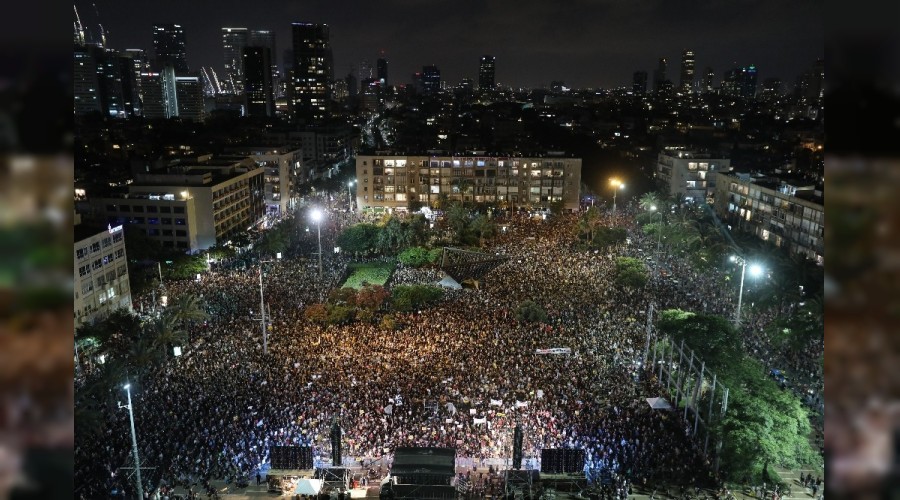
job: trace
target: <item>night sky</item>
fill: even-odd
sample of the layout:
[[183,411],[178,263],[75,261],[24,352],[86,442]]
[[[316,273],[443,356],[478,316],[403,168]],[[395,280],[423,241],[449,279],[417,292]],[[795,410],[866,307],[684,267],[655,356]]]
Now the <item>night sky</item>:
[[[791,86],[798,74],[812,66],[814,59],[824,57],[824,0],[558,0],[536,1],[492,0],[280,1],[276,0],[158,1],[95,0],[111,48],[144,48],[152,53],[151,27],[154,22],[175,22],[185,27],[188,61],[192,69],[210,65],[222,76],[221,26],[276,30],[278,64],[282,64],[282,51],[290,47],[290,22],[329,23],[337,78],[367,59],[373,66],[382,49],[389,62],[390,84],[409,83],[412,74],[426,64],[437,64],[445,80],[454,85],[466,76],[477,82],[478,60],[483,53],[496,56],[496,81],[502,85],[540,87],[558,79],[573,87],[611,87],[629,85],[634,70],[646,70],[651,76],[659,57],[669,58],[668,78],[678,83],[681,50],[691,49],[695,51],[697,79],[708,65],[715,70],[717,84],[726,70],[737,65],[756,64],[760,80],[777,76]],[[91,2],[75,1],[86,25],[97,20]]]

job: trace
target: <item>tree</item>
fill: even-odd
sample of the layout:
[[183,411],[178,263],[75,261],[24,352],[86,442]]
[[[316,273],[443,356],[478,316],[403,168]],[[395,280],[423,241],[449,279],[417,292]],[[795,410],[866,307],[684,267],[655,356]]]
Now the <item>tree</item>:
[[543,308],[533,301],[527,300],[520,304],[516,310],[516,317],[519,321],[526,322],[540,322],[545,323],[548,321],[548,317]]
[[483,247],[485,238],[493,236],[496,232],[496,226],[485,214],[481,214],[471,221],[470,226],[471,231],[479,237],[479,247]]
[[435,286],[423,285],[402,285],[393,287],[391,295],[391,300],[393,308],[398,311],[412,311],[431,303],[435,302],[443,296],[443,290]]
[[593,245],[595,248],[604,249],[609,247],[618,245],[625,242],[627,238],[627,231],[625,228],[607,227],[601,227],[595,231],[594,236]]
[[641,197],[639,201],[639,205],[641,209],[648,212],[656,210],[663,210],[660,197],[656,192],[648,192]]
[[378,227],[372,224],[361,223],[352,226],[344,230],[337,238],[337,245],[341,247],[344,251],[354,254],[366,254],[375,250],[378,237],[380,231]]
[[399,217],[391,216],[380,230],[376,245],[378,251],[384,253],[396,253],[399,249],[410,245],[413,238],[408,224],[404,224]]
[[648,282],[648,275],[645,264],[639,259],[627,257],[617,257],[615,265],[615,282],[620,286],[631,288],[641,288]]
[[153,346],[163,352],[167,352],[172,346],[181,345],[187,342],[187,333],[177,325],[174,317],[164,314],[159,317],[151,320],[145,324],[145,334],[141,335],[141,338],[150,338]]
[[206,320],[208,317],[205,307],[197,296],[193,294],[181,294],[174,298],[169,304],[165,310],[164,315],[171,317],[176,324],[184,327],[192,323]]
[[390,293],[383,287],[378,285],[367,285],[357,292],[355,302],[357,307],[363,309],[371,311],[375,311],[381,308],[384,302],[390,297]]
[[420,267],[429,262],[429,251],[422,247],[411,247],[402,251],[398,256],[398,260],[404,265],[412,267]]
[[469,211],[460,204],[455,204],[446,212],[446,220],[451,230],[453,231],[456,243],[464,241],[465,233],[469,223]]
[[324,304],[320,303],[316,303],[306,307],[304,311],[304,317],[309,321],[313,323],[322,325],[326,323],[328,319],[328,312]]
[[593,244],[595,231],[599,226],[601,222],[600,214],[598,208],[592,207],[585,212],[585,213],[579,220],[579,234],[590,243]]
[[675,344],[683,341],[704,361],[711,370],[718,371],[742,356],[740,334],[727,319],[714,315],[698,314],[677,309],[663,310],[659,315],[656,326],[659,332],[669,336]]
[[346,287],[333,289],[329,293],[327,302],[329,304],[340,305],[344,305],[352,307],[356,305],[357,292],[354,288]]
[[352,322],[354,318],[355,309],[350,306],[334,304],[328,304],[327,309],[328,311],[327,316],[329,324],[342,325]]

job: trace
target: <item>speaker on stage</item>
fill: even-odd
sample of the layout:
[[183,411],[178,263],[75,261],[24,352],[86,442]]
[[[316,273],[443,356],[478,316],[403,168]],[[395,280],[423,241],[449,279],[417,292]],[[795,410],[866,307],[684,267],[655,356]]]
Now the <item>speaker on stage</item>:
[[338,467],[342,465],[341,434],[341,429],[336,420],[335,420],[331,428],[330,438],[332,449],[332,460],[333,466]]
[[521,469],[523,454],[522,450],[523,446],[523,434],[520,425],[517,424],[514,429],[513,444],[513,468],[517,470]]

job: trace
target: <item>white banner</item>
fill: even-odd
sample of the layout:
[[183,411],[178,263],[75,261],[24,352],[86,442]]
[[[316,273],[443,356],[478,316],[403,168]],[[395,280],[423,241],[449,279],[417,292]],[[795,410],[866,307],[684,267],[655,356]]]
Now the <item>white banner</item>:
[[563,354],[567,355],[571,354],[571,348],[563,347],[565,348],[559,348],[537,349],[535,354]]
[[477,425],[480,424],[485,424],[486,422],[486,417],[484,418],[475,418],[473,421],[473,423]]
[[490,405],[493,406],[502,406],[503,403],[502,400],[497,400],[491,399],[490,401]]
[[527,401],[525,402],[519,401],[517,400],[515,404],[515,405],[517,408],[522,407],[526,407],[528,406],[528,402]]

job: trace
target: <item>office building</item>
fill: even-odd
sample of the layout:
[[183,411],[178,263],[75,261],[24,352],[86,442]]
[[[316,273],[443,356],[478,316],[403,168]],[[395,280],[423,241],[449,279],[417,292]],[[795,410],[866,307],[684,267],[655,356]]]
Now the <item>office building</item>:
[[246,101],[246,115],[257,117],[274,117],[274,93],[271,66],[271,50],[267,47],[244,47],[243,52],[244,86],[244,94]]
[[712,177],[713,172],[726,171],[730,169],[730,159],[715,157],[709,153],[689,150],[677,147],[666,147],[658,155],[656,174],[659,182],[669,195],[675,197],[683,197],[686,202],[705,203],[714,193],[714,183]]
[[182,119],[200,122],[204,120],[204,108],[203,85],[200,77],[196,76],[175,76],[175,87],[177,103],[177,116]]
[[557,156],[524,158],[491,156],[443,156],[359,155],[356,160],[356,205],[361,210],[406,210],[411,200],[432,206],[442,200],[485,203],[500,207],[546,208],[555,203],[562,203],[566,209],[578,209],[579,195],[582,159]]
[[204,120],[203,84],[199,76],[176,76],[174,68],[166,65],[160,72],[146,72],[141,74],[141,84],[144,95],[143,104],[143,116],[153,119],[179,117],[186,120],[200,121]]
[[319,125],[327,119],[328,103],[330,96],[330,85],[333,78],[333,63],[328,24],[292,23],[293,48],[292,103],[295,119],[308,124]]
[[112,312],[119,309],[132,310],[123,226],[119,225],[103,227],[93,227],[83,224],[76,224],[74,231],[74,325],[76,329],[85,324],[92,324],[107,317]]
[[237,27],[223,27],[221,30],[224,61],[224,92],[234,94],[240,94],[244,92],[243,50],[248,44],[248,38],[249,32],[247,28]]
[[257,30],[251,29],[248,38],[247,46],[252,47],[261,47],[268,48],[270,54],[271,76],[273,84],[273,89],[275,89],[281,77],[281,73],[276,58],[277,53],[276,46],[276,35],[274,31],[270,30]]
[[660,92],[663,82],[667,81],[667,58],[660,58],[658,62],[658,66],[656,70],[654,70],[653,77],[653,89],[655,93]]
[[173,67],[178,74],[187,73],[189,70],[186,58],[186,52],[185,33],[183,27],[177,24],[155,24],[153,27],[153,41],[155,57],[155,64],[154,69],[158,70],[165,66],[169,65]]
[[682,52],[681,65],[680,86],[679,84],[680,92],[687,94],[693,90],[695,59],[694,52],[690,50],[686,50]]
[[96,55],[98,49],[84,45],[74,45],[74,67],[73,71],[74,95],[74,115],[83,115],[101,112],[101,107],[99,81],[98,74],[98,59]]
[[740,231],[754,235],[761,240],[769,242],[795,255],[801,255],[824,266],[824,198],[821,190],[805,181],[788,178],[757,176],[741,173],[726,174],[716,173],[717,183],[714,207],[719,217],[734,231]]
[[376,76],[379,81],[382,88],[389,86],[388,79],[388,63],[387,59],[383,58],[379,58],[376,62]]
[[434,65],[429,65],[427,66],[423,66],[422,73],[422,83],[423,91],[428,94],[437,93],[441,88],[441,74],[439,69]]
[[702,91],[705,93],[712,93],[714,90],[715,76],[713,68],[707,67],[705,70],[703,79],[702,84]]
[[264,169],[247,157],[239,161],[215,159],[208,155],[191,162],[178,163],[161,173],[136,173],[133,183],[128,186],[128,192],[120,196],[92,199],[91,204],[95,220],[113,225],[130,224],[144,231],[148,237],[160,241],[163,246],[193,253],[226,241],[238,234],[246,231],[261,221],[265,212]]
[[137,98],[134,103],[135,107],[135,114],[140,114],[142,105],[141,104],[143,97],[143,91],[142,86],[141,73],[150,71],[150,63],[143,49],[126,49],[123,56],[131,58],[133,77]]
[[743,67],[737,67],[726,72],[723,79],[722,88],[724,94],[729,96],[750,99],[754,98],[756,94],[757,82],[757,68],[753,65]]
[[636,71],[633,75],[632,89],[633,93],[638,94],[645,94],[647,90],[648,75],[646,71]]
[[478,82],[480,90],[493,90],[495,87],[495,57],[490,55],[485,55],[480,58],[479,75],[479,80]]

